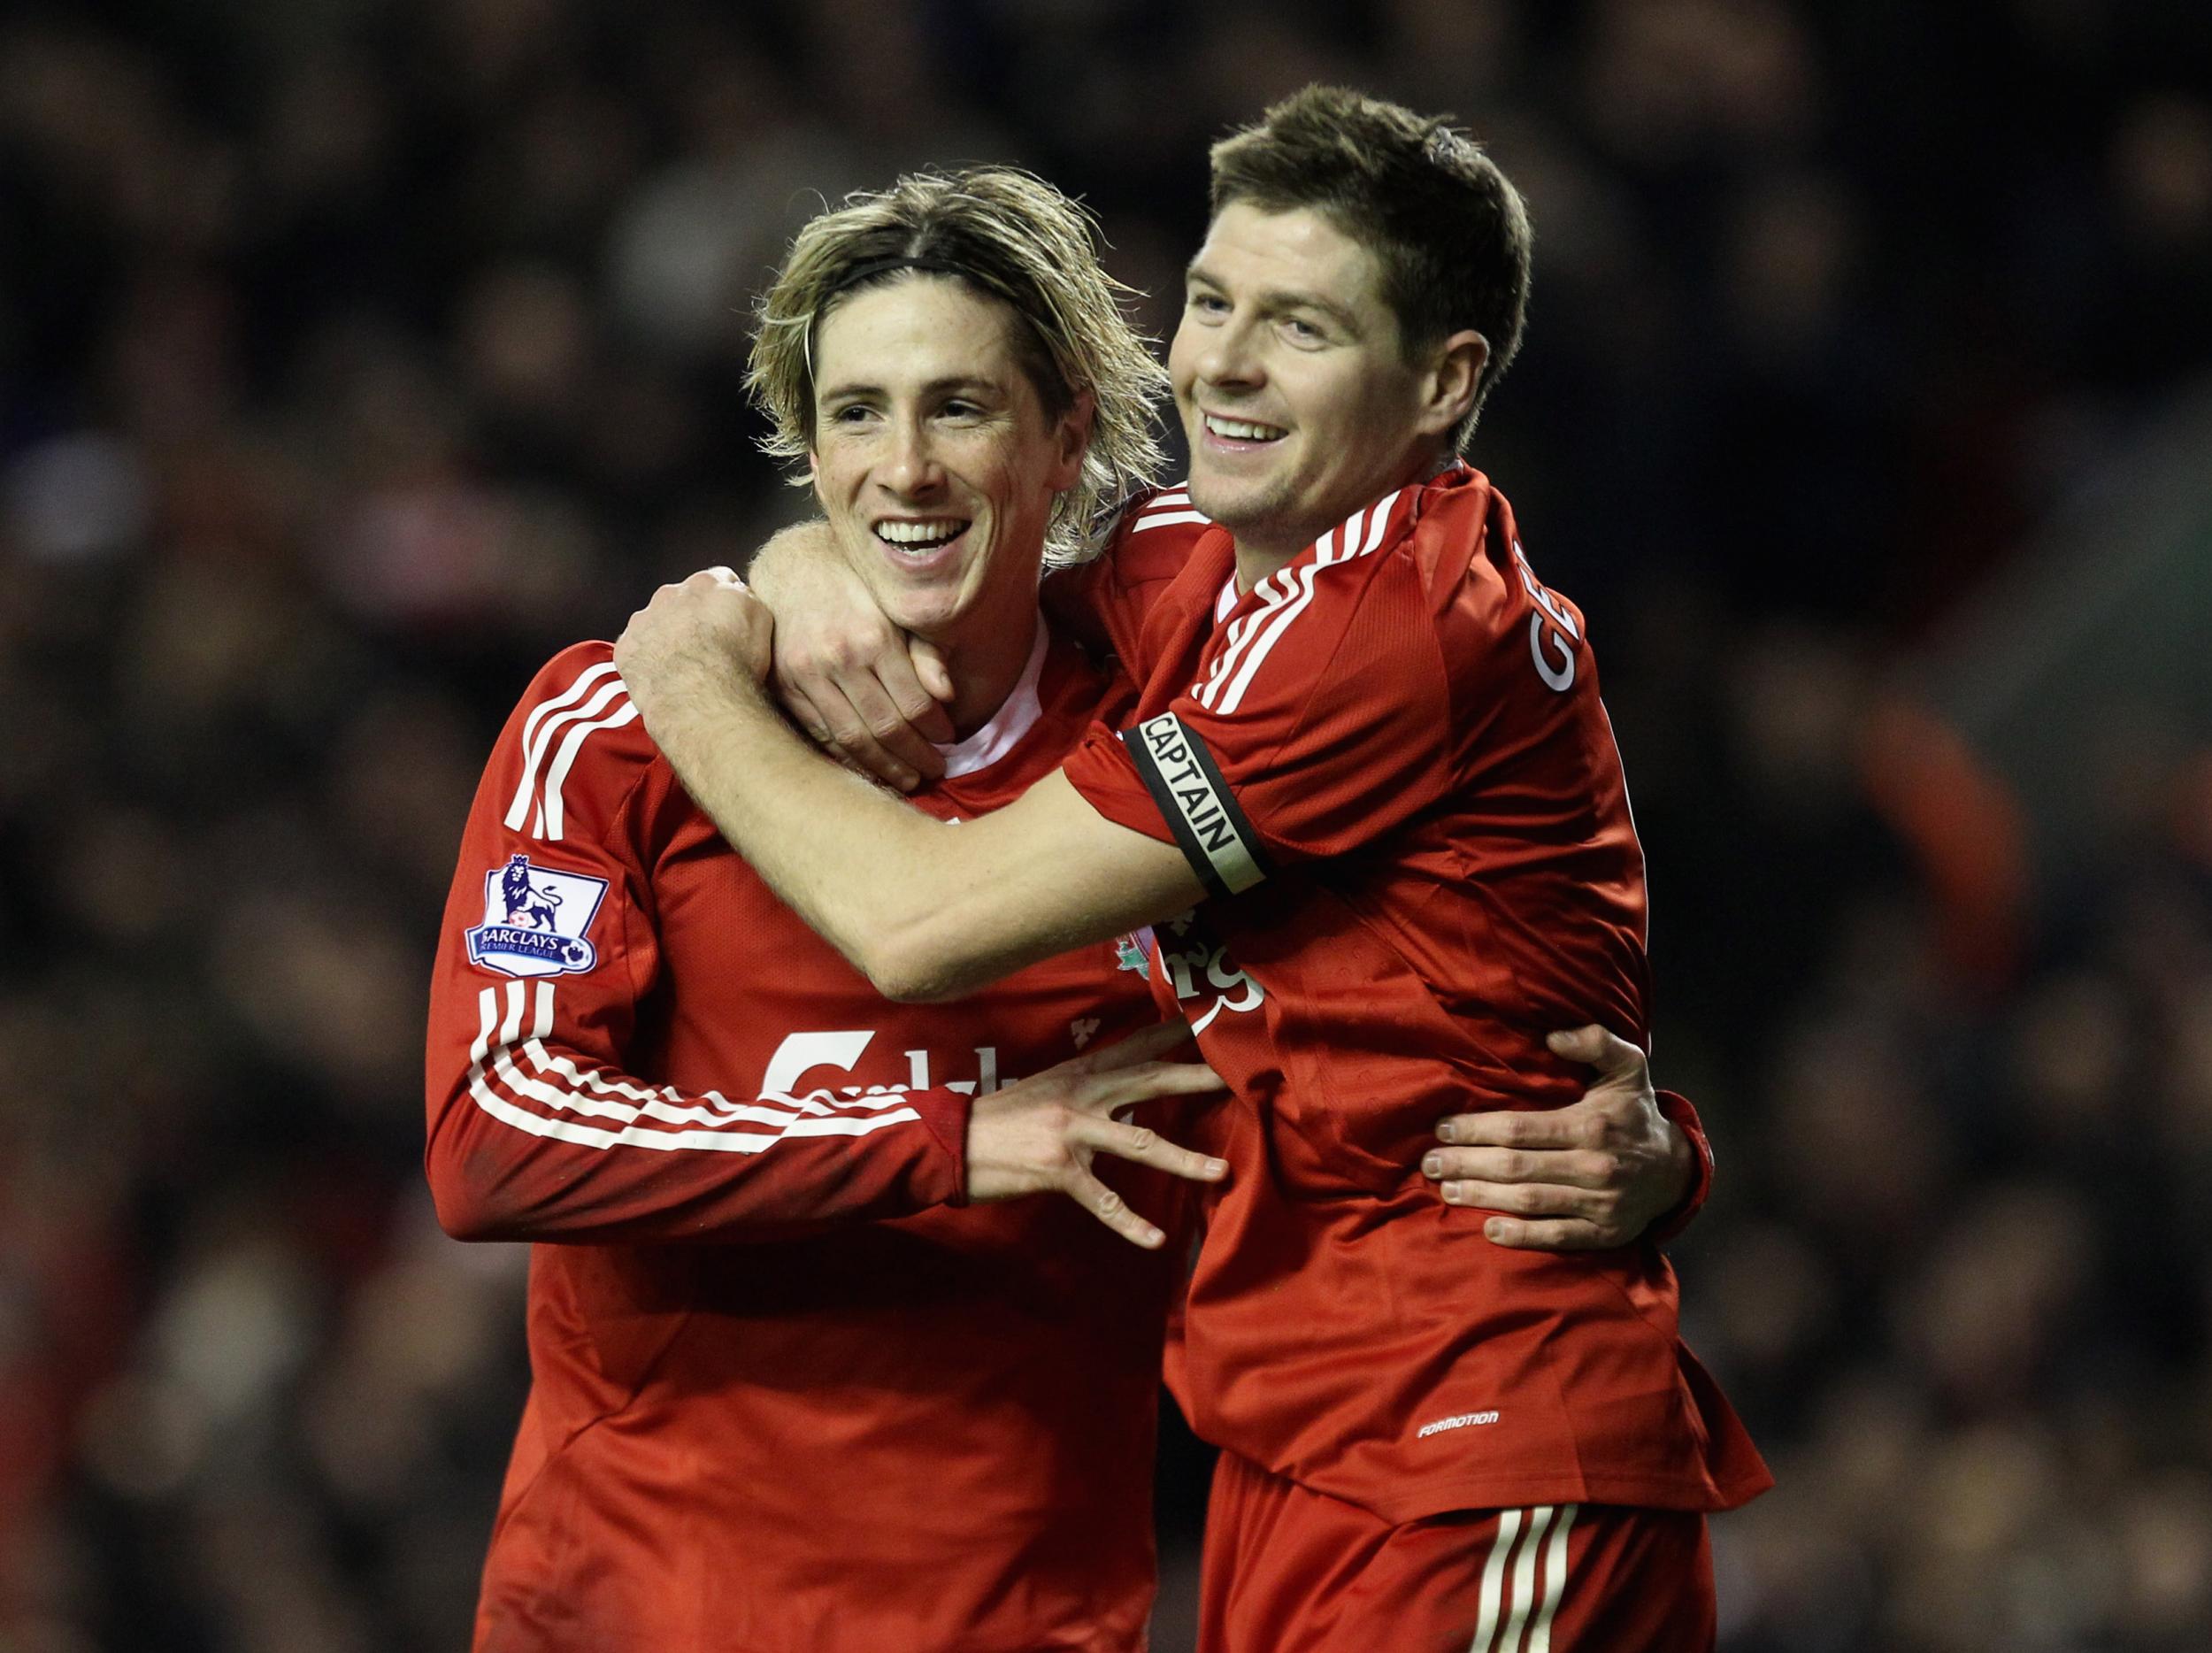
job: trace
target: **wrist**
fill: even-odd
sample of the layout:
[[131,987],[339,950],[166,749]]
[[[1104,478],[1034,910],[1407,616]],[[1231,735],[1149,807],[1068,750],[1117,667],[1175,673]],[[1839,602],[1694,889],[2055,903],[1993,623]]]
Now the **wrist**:
[[969,1137],[971,1129],[972,1098],[949,1089],[933,1088],[909,1092],[906,1103],[919,1114],[939,1153],[931,1192],[940,1204],[962,1208],[970,1203]]
[[1676,1123],[1663,1117],[1667,1136],[1667,1160],[1670,1174],[1670,1197],[1665,1209],[1670,1211],[1678,1208],[1688,1196],[1696,1183],[1696,1152],[1686,1133]]
[[826,522],[811,519],[781,529],[756,552],[745,570],[745,580],[757,597],[772,611],[798,585],[803,590],[805,575],[834,554],[834,545]]
[[1700,1212],[1711,1190],[1713,1166],[1711,1151],[1694,1107],[1680,1095],[1664,1090],[1656,1093],[1661,1116],[1669,1127],[1670,1160],[1682,1166],[1679,1197],[1647,1228],[1645,1240],[1661,1244],[1678,1235]]

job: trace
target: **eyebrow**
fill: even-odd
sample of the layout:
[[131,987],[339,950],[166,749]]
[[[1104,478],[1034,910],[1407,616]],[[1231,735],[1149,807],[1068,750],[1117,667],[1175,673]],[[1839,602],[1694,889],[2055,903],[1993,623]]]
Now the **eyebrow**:
[[[1254,297],[1263,311],[1273,311],[1297,309],[1310,309],[1329,317],[1346,331],[1356,337],[1364,332],[1356,316],[1334,301],[1312,291],[1286,288],[1263,288]],[[1186,267],[1187,281],[1200,282],[1217,291],[1226,292],[1226,285],[1195,262]]]
[[[1001,394],[1002,388],[991,380],[975,375],[948,375],[929,381],[919,388],[924,397],[941,396],[956,392],[980,392],[990,395]],[[818,393],[819,400],[825,403],[842,397],[884,394],[884,387],[875,382],[852,381],[824,388]]]

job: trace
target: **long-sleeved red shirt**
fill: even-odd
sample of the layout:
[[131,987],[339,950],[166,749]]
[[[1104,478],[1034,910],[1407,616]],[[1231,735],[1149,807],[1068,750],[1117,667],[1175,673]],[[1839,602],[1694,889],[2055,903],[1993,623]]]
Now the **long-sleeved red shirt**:
[[1509,507],[1480,474],[1463,467],[1371,502],[1247,592],[1239,588],[1232,539],[1173,492],[1133,505],[1087,593],[1144,688],[1134,727],[1096,726],[1064,766],[1071,782],[1106,818],[1180,847],[1212,898],[1150,934],[1156,993],[1189,1023],[1233,1100],[1204,1115],[1202,1141],[1233,1168],[1207,1200],[1207,1226],[1170,1363],[1171,1386],[1198,1434],[1277,1473],[1399,1522],[1451,1510],[1575,1501],[1703,1511],[1735,1506],[1771,1480],[1729,1404],[1678,1338],[1676,1279],[1654,1243],[1555,1256],[1482,1244],[1481,1213],[1444,1206],[1414,1168],[1442,1115],[1571,1103],[1586,1075],[1546,1049],[1546,1032],[1595,1020],[1641,1043],[1648,1023],[1644,866],[1581,613],[1540,582],[1522,553]]
[[[434,966],[427,1066],[429,1176],[444,1223],[464,1237],[534,1241],[527,1313],[533,1380],[485,1569],[477,1649],[618,1652],[1137,1649],[1153,1594],[1150,1476],[1162,1321],[1179,1258],[1138,1251],[1064,1198],[958,1209],[970,1098],[1158,1019],[1144,981],[1105,943],[1037,965],[955,1005],[891,1004],[770,894],[691,803],[639,725],[603,643],[557,657],[526,694],[494,752],[467,826]],[[1126,691],[1043,634],[1028,677],[917,806],[948,820],[1001,806],[1053,768],[1094,716],[1125,707]],[[1117,1173],[1133,1205],[1164,1219],[1175,1192],[1158,1180]]]

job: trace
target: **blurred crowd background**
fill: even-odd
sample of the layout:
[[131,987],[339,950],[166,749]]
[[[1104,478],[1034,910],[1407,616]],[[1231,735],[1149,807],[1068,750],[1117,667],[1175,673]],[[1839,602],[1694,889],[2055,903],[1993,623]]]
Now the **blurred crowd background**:
[[[2183,1653],[2212,1646],[2212,9],[2199,0],[1345,0],[1242,5],[1118,0],[14,0],[0,12],[0,1649],[334,1653],[459,1648],[521,1392],[522,1249],[447,1242],[420,1180],[420,1037],[429,948],[478,765],[534,665],[572,639],[611,635],[659,580],[743,555],[802,503],[758,455],[737,378],[748,299],[793,228],[824,202],[927,161],[1019,160],[1088,197],[1162,335],[1202,224],[1205,144],[1308,79],[1345,80],[1466,120],[1530,196],[1540,250],[1529,343],[1478,433],[1475,457],[1514,497],[1535,566],[1587,610],[1653,868],[1659,1077],[1697,1098],[1721,1158],[1713,1204],[1677,1248],[1691,1335],[1765,1444],[1781,1489],[1715,1527],[1729,1653]],[[1171,1428],[1163,1450],[1164,1653],[1186,1646],[1204,1455]]]

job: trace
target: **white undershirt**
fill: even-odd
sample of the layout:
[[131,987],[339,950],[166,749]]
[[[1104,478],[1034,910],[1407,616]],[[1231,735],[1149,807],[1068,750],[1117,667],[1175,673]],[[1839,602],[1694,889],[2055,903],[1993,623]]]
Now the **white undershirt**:
[[950,744],[936,743],[936,750],[945,759],[945,777],[949,779],[974,773],[997,762],[1032,728],[1041,714],[1039,688],[1042,665],[1048,651],[1048,632],[1041,611],[1037,616],[1034,642],[1024,671],[998,710],[987,722],[963,740]]

